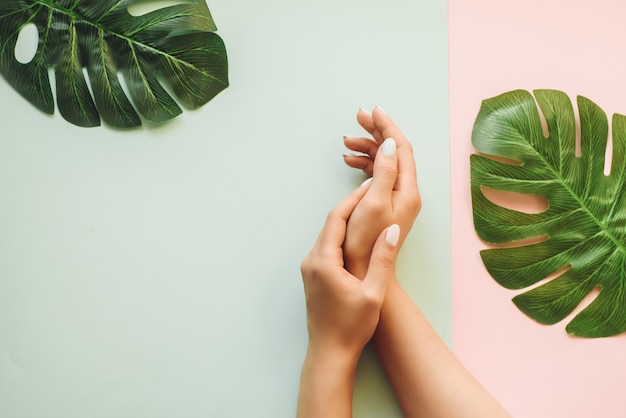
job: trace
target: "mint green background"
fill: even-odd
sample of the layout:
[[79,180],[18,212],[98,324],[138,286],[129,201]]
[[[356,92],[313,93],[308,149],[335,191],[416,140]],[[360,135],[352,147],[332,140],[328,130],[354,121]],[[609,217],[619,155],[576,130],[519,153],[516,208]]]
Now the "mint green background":
[[[126,132],[103,128],[87,130],[39,113],[0,79],[0,378],[0,415],[4,418],[57,418],[287,417],[295,414],[300,368],[307,342],[304,301],[299,270],[300,261],[311,247],[329,209],[364,179],[342,164],[342,134],[362,134],[354,118],[358,108],[381,104],[414,143],[424,207],[402,252],[398,270],[404,286],[446,340],[451,342],[451,300],[447,86],[446,1],[362,0],[296,2],[287,0],[248,1],[214,0],[208,3],[229,51],[231,87],[199,111],[189,111],[167,125]],[[355,393],[355,417],[401,417],[398,406],[372,351],[367,350],[359,368]]]

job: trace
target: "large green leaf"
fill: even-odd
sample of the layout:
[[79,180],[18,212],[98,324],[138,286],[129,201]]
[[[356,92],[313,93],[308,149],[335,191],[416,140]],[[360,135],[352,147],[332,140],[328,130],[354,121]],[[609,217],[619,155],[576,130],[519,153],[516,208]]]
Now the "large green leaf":
[[[54,101],[49,75],[51,68],[55,73],[57,104],[61,115],[74,125],[90,127],[100,125],[100,118],[113,127],[127,128],[141,125],[139,114],[150,122],[163,122],[180,114],[182,110],[165,88],[169,88],[184,107],[199,108],[228,86],[226,51],[221,38],[214,33],[216,27],[204,0],[187,0],[183,3],[155,10],[144,15],[132,16],[127,9],[139,0],[0,0],[0,73],[24,97],[40,110],[50,114],[54,113]],[[39,37],[37,51],[30,63],[20,63],[15,56],[15,48],[21,30],[28,24],[36,25]],[[130,98],[125,93],[117,73],[123,76]]]
[[[570,321],[566,328],[569,334],[591,338],[611,336],[626,331],[626,117],[615,114],[612,121],[612,158],[610,175],[604,175],[605,157],[609,128],[606,115],[598,106],[586,98],[578,97],[580,125],[580,156],[576,152],[576,123],[572,103],[562,91],[538,90],[533,95],[525,91],[512,91],[484,101],[473,128],[472,143],[480,155],[471,155],[471,188],[475,229],[481,238],[489,243],[506,245],[481,251],[481,256],[488,271],[497,282],[509,289],[531,288],[512,300],[528,316],[543,324],[553,324],[565,319],[593,290],[600,290],[596,298]],[[539,213],[530,213],[501,206],[484,197],[485,188],[528,195],[540,195],[547,199],[549,208]],[[548,135],[544,135],[539,109],[546,119]]]

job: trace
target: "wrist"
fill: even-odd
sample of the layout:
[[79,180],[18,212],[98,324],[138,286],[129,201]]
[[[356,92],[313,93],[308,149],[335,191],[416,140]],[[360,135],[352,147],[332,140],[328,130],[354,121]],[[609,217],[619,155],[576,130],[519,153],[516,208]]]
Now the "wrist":
[[358,356],[351,350],[342,349],[332,346],[309,343],[305,359],[302,368],[297,414],[297,418],[322,417],[352,417],[352,399]]
[[355,370],[362,351],[364,347],[348,347],[337,344],[332,344],[328,342],[314,342],[310,341],[307,350],[303,367],[313,367],[321,369],[326,369],[329,371],[333,371],[349,373],[351,370]]

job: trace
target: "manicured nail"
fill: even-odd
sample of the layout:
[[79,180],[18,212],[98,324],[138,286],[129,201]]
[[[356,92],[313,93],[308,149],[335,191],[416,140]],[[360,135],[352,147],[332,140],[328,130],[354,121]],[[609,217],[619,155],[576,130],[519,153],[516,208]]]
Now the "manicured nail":
[[368,184],[372,182],[373,178],[374,177],[369,177],[371,178],[366,179],[361,185],[360,187],[364,187],[368,185]]
[[358,110],[358,112],[364,112],[369,114],[369,112],[363,108],[361,106]]
[[383,142],[382,147],[382,153],[387,156],[394,156],[396,152],[396,143],[394,139],[392,138],[388,138]]
[[392,224],[388,229],[386,233],[385,239],[388,244],[395,247],[397,244],[399,240],[400,233],[400,229],[398,225],[396,224]]
[[384,113],[385,113],[384,109],[382,109],[382,107],[377,104],[375,107]]
[[346,157],[355,157],[358,155],[349,153],[344,153],[341,155],[345,158]]

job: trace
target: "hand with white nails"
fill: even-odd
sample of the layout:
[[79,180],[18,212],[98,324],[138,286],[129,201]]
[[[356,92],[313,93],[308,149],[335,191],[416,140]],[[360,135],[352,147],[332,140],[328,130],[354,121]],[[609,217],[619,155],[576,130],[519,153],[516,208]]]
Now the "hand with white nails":
[[345,137],[344,142],[349,149],[364,154],[359,156],[349,155],[344,156],[346,164],[354,168],[362,169],[365,173],[374,176],[362,186],[368,188],[367,192],[354,211],[349,220],[345,243],[343,247],[347,269],[358,277],[365,276],[373,244],[383,228],[394,223],[400,225],[402,232],[400,239],[401,246],[421,208],[421,200],[417,183],[415,163],[411,144],[381,108],[376,107],[371,114],[363,110],[358,111],[357,119],[360,124],[374,139]]
[[342,245],[344,241],[348,219],[367,190],[363,186],[354,191],[329,213],[325,224],[312,250],[302,262],[301,269],[306,299],[309,344],[302,371],[300,392],[298,404],[298,417],[316,417],[351,416],[352,392],[357,362],[364,347],[371,338],[377,326],[388,283],[394,276],[400,229],[398,225],[389,226],[381,232],[373,247],[367,275],[361,280],[344,269]]
[[313,249],[301,264],[306,297],[309,344],[302,370],[297,417],[351,417],[354,381],[358,359],[365,344],[371,340],[405,416],[416,417],[475,417],[510,418],[508,414],[464,367],[448,347],[395,278],[395,262],[398,251],[421,207],[412,148],[410,144],[387,115],[378,106],[371,114],[361,110],[356,118],[374,139],[344,137],[346,147],[364,155],[343,157],[349,166],[361,169],[374,177],[354,191],[331,212]]
[[373,249],[367,275],[361,281],[344,268],[342,245],[344,241],[348,219],[366,191],[363,187],[354,191],[329,213],[325,224],[313,248],[303,261],[301,267],[307,306],[307,320],[310,344],[317,345],[330,345],[360,354],[361,349],[370,339],[378,323],[379,310],[384,298],[387,281],[395,274],[394,267],[400,233],[400,227],[394,224],[379,233]]

